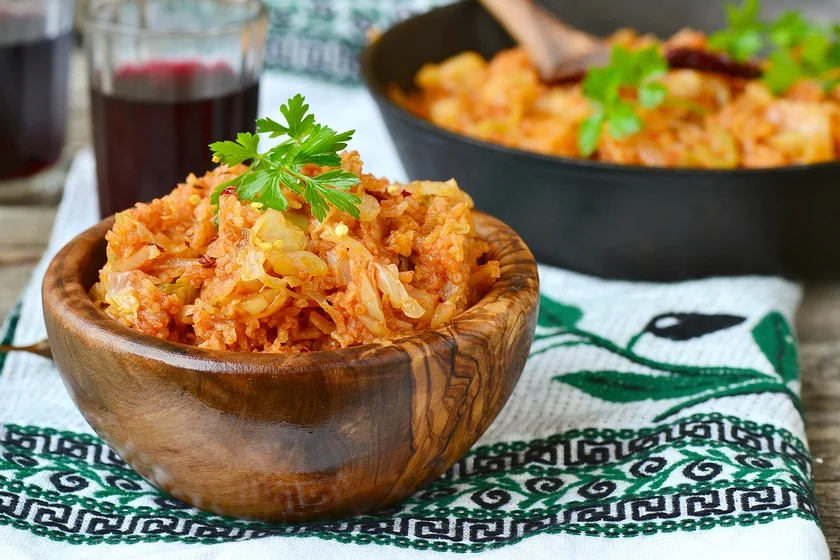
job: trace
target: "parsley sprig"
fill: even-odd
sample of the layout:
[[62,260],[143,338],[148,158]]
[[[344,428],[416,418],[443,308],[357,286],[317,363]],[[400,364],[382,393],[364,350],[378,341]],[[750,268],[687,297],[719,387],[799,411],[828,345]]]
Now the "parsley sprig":
[[588,99],[593,109],[592,113],[581,125],[578,136],[578,147],[584,157],[590,156],[596,149],[606,123],[609,134],[614,138],[619,139],[634,134],[642,129],[643,123],[636,110],[636,104],[649,108],[657,107],[664,101],[667,91],[664,85],[655,81],[667,72],[668,64],[657,47],[653,46],[632,52],[620,46],[613,46],[608,66],[589,69],[582,85],[583,95]]
[[759,0],[745,0],[741,6],[730,4],[726,5],[725,10],[728,27],[713,34],[708,38],[708,43],[711,48],[725,52],[737,61],[743,62],[753,57],[761,51],[765,43],[764,35],[767,27],[759,18],[761,6]]
[[[310,206],[312,214],[320,221],[324,221],[330,205],[358,219],[361,200],[348,190],[361,180],[354,174],[338,168],[314,177],[301,173],[305,164],[336,167],[341,164],[339,152],[345,148],[355,131],[338,132],[326,126],[316,123],[303,96],[298,94],[281,106],[280,111],[287,123],[283,124],[268,118],[256,120],[257,134],[245,132],[238,135],[236,141],[217,142],[210,145],[214,160],[229,166],[233,166],[250,161],[248,170],[236,178],[218,186],[211,197],[212,204],[217,205],[223,189],[233,186],[240,200],[258,202],[267,207],[282,211],[288,209],[288,201],[283,192],[283,187],[301,195]],[[266,134],[271,138],[287,137],[283,142],[265,152],[259,153],[260,134]]]
[[828,28],[809,22],[796,12],[785,12],[770,28],[770,40],[775,48],[768,57],[768,67],[764,75],[764,82],[774,94],[784,93],[796,82],[803,78],[813,79],[820,82],[825,91],[829,91],[839,82],[837,72],[840,62],[840,37],[837,26]]
[[790,10],[782,13],[773,21],[762,21],[759,17],[761,5],[759,0],[745,0],[740,7],[732,4],[726,6],[728,27],[711,35],[709,39],[709,47],[726,53],[741,62],[755,56],[765,49],[769,51],[763,81],[774,94],[782,94],[798,81],[807,78],[819,81],[827,91],[839,83],[837,70],[840,65],[840,28],[835,25],[829,28],[809,21],[799,12]]

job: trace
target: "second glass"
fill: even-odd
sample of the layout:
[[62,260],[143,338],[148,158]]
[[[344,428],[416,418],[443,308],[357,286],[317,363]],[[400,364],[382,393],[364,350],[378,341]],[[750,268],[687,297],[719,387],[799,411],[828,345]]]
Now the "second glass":
[[200,175],[214,167],[208,145],[218,140],[234,140],[239,132],[254,131],[259,99],[259,77],[262,69],[268,10],[257,0],[99,0],[90,3],[86,41],[90,74],[93,132],[97,166],[100,212],[103,217],[168,193],[190,173]]
[[68,102],[68,74],[73,41],[72,32],[73,0],[0,0],[0,180],[28,177],[54,164],[60,157],[65,140]]

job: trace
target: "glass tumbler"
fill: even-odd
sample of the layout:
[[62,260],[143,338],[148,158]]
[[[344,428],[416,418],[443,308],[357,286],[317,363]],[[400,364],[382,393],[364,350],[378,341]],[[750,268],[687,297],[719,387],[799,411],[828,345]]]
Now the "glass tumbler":
[[67,125],[69,65],[72,48],[73,0],[0,0],[0,180],[16,179],[30,176],[56,163],[60,157],[65,140]]
[[103,217],[167,194],[191,173],[200,176],[215,166],[209,144],[216,141],[235,139],[239,132],[254,132],[268,19],[266,7],[257,0],[92,0],[86,21],[86,47],[90,77],[92,127],[95,150],[100,211]]

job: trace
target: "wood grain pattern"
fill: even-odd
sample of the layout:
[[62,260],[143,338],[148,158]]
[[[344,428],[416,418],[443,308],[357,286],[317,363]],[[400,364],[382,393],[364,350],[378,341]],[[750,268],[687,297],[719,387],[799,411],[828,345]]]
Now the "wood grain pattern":
[[490,258],[501,261],[502,275],[486,296],[446,327],[379,344],[289,356],[211,351],[166,342],[135,332],[109,318],[94,306],[85,293],[104,259],[104,235],[112,222],[107,220],[80,236],[59,253],[47,272],[43,287],[45,317],[53,354],[69,393],[92,427],[144,478],[177,498],[218,514],[273,520],[297,520],[351,515],[390,506],[441,475],[475,443],[507,401],[524,367],[535,329],[539,297],[537,267],[528,249],[514,232],[493,217],[476,215],[476,229],[491,245]]

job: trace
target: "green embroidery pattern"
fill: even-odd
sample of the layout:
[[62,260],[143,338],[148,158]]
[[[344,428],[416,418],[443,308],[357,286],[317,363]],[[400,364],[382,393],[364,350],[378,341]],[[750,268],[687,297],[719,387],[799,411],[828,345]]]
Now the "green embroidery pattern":
[[[14,336],[20,317],[21,305],[19,302],[12,310],[4,325],[3,324],[2,336],[0,336],[0,344],[4,344],[8,345],[13,343]],[[7,355],[8,354],[0,353],[0,374],[2,374]]]
[[229,519],[202,512],[159,493],[124,464],[107,446],[93,436],[28,426],[7,425],[0,428],[0,522],[56,540],[77,544],[165,541],[213,543],[276,536],[315,537],[343,542],[373,543],[442,551],[471,552],[508,545],[537,534],[560,532],[618,537],[735,525],[750,525],[790,517],[817,519],[810,479],[810,463],[804,445],[787,431],[713,414],[697,416],[643,430],[576,430],[543,439],[503,443],[474,449],[443,477],[392,511],[335,522],[288,525],[275,525]]
[[[536,340],[547,340],[538,350],[532,351],[532,357],[557,348],[585,345],[603,349],[636,365],[655,370],[656,374],[621,371],[580,371],[555,376],[555,380],[572,386],[592,396],[609,402],[624,403],[649,400],[681,399],[678,403],[656,416],[653,421],[664,420],[685,409],[710,400],[739,395],[774,392],[787,395],[802,415],[801,398],[786,384],[799,379],[797,350],[793,332],[785,318],[778,312],[768,313],[752,331],[753,339],[774,369],[776,375],[770,375],[754,369],[729,367],[695,366],[664,363],[638,354],[633,348],[644,335],[652,335],[675,340],[688,340],[739,324],[744,318],[726,315],[709,315],[678,313],[666,314],[653,318],[644,330],[633,336],[624,348],[612,341],[577,327],[583,316],[582,310],[542,296],[538,322],[539,330]],[[660,321],[670,326],[658,326]]]
[[298,0],[267,0],[271,7],[269,36],[266,54],[266,64],[270,68],[302,74],[319,79],[346,85],[357,85],[359,81],[358,57],[366,42],[366,34],[371,27],[383,31],[396,22],[440,4],[444,4],[447,0],[359,0],[340,2],[329,0],[311,0],[303,3]]

